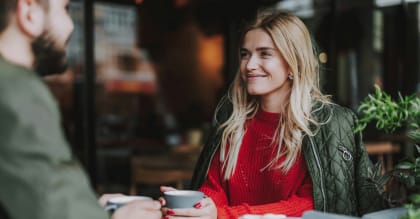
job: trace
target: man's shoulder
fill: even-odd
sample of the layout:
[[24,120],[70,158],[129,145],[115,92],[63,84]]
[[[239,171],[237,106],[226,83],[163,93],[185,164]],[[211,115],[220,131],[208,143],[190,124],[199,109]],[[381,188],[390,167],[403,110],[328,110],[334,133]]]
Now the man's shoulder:
[[32,76],[33,77],[35,73],[31,70],[27,68],[14,64],[5,60],[0,57],[0,77],[5,78],[10,78],[30,77]]
[[45,91],[45,85],[39,77],[35,73],[28,69],[12,64],[0,59],[0,102],[8,102],[12,100],[15,101],[20,98],[25,97],[32,97],[35,95],[42,95]]

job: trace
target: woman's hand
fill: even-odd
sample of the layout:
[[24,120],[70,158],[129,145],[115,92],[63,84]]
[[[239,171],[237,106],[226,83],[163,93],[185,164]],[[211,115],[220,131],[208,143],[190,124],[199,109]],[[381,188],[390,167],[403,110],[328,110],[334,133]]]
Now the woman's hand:
[[[175,188],[166,186],[160,186],[160,189],[162,193],[169,191],[172,191],[177,190]],[[162,197],[160,197],[159,199],[159,203],[160,202],[162,206],[166,205],[166,200]]]
[[174,187],[164,186],[160,186],[160,189],[162,193],[169,191],[173,191],[178,189],[172,188]]
[[174,209],[162,208],[162,212],[166,215],[164,219],[216,219],[217,217],[217,209],[212,199],[207,197],[203,199],[194,206],[194,208],[182,208]]

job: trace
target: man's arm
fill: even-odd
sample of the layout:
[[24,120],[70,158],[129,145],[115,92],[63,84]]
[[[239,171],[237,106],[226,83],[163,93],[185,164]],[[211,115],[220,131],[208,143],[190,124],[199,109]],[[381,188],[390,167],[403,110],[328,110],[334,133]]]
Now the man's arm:
[[83,219],[103,219],[108,217],[106,213],[98,204],[94,193],[90,187],[87,177],[77,160],[73,159],[69,148],[61,129],[58,109],[49,92],[40,81],[33,80],[28,83],[21,83],[14,81],[13,88],[8,89],[3,83],[0,96],[0,204],[12,219]]

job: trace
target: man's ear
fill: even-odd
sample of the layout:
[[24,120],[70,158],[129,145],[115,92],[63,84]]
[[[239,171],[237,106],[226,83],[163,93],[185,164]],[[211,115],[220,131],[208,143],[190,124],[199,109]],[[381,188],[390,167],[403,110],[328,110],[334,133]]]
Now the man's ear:
[[44,30],[44,26],[46,13],[44,8],[40,4],[37,0],[18,0],[16,13],[16,17],[19,28],[26,34],[31,37],[35,38],[42,34]]

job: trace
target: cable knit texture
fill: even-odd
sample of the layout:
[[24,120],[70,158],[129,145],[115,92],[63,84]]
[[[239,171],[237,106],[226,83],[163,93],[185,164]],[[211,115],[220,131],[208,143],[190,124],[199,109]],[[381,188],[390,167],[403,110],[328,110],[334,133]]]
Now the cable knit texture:
[[[246,125],[246,131],[240,151],[236,169],[233,176],[227,181],[223,180],[222,165],[220,161],[220,150],[216,151],[208,172],[207,178],[199,190],[203,192],[213,199],[218,209],[218,218],[235,219],[244,214],[260,214],[269,213],[284,214],[288,216],[296,216],[300,217],[304,211],[313,209],[312,184],[303,156],[299,155],[295,163],[287,173],[283,173],[280,169],[268,169],[262,170],[275,156],[276,146],[273,147],[272,138],[278,124],[281,114],[259,111],[254,118],[248,121]],[[279,164],[283,161],[285,157],[280,157]]]

